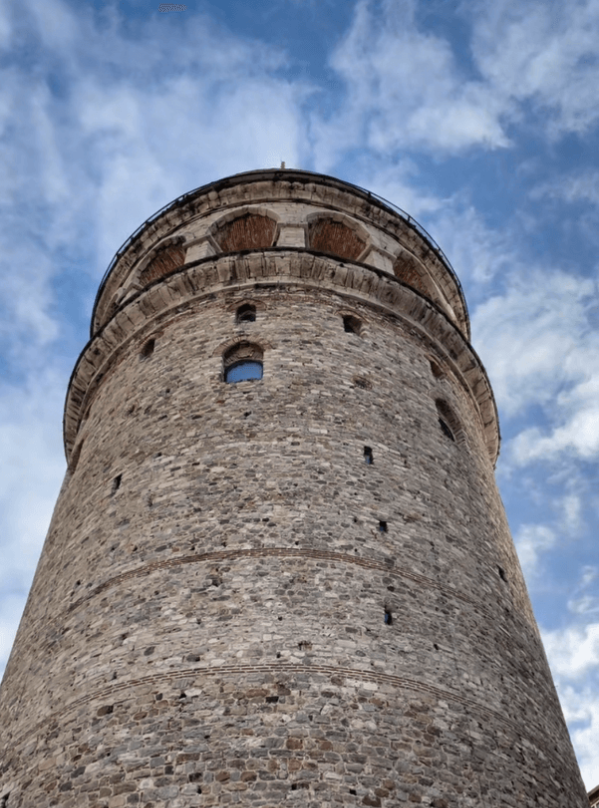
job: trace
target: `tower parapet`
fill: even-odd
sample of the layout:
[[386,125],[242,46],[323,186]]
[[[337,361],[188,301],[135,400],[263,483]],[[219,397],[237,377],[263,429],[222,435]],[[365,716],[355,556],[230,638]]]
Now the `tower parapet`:
[[[200,287],[204,295],[206,283],[219,288],[268,277],[280,284],[287,283],[291,265],[307,282],[315,271],[317,284],[343,288],[356,298],[367,298],[395,314],[407,316],[430,335],[437,348],[430,347],[438,362],[456,374],[475,402],[483,422],[489,455],[495,464],[499,450],[499,429],[495,403],[485,370],[469,343],[470,324],[466,305],[458,278],[439,248],[414,220],[371,194],[333,178],[302,171],[253,171],[205,186],[178,199],[142,226],[117,254],[100,286],[92,317],[92,339],[73,374],[65,416],[65,443],[68,457],[82,416],[81,404],[85,397],[91,369],[98,370],[114,343],[112,331],[130,335],[149,317],[138,309],[173,309],[172,300],[165,299],[163,281],[181,304],[191,291],[182,287],[185,278],[201,276]],[[268,258],[282,257],[284,251],[289,259],[283,263]],[[400,289],[403,284],[411,289],[407,298]],[[414,300],[414,290],[423,300]],[[255,253],[241,262],[240,257]]]

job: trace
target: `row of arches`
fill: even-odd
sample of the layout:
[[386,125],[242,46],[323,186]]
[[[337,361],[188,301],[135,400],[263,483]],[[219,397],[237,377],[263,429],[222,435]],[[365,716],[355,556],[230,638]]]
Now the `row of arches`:
[[[357,222],[337,214],[315,214],[306,221],[306,248],[348,260],[363,260],[369,248],[369,234]],[[266,249],[275,246],[277,235],[277,221],[267,212],[245,212],[239,215],[216,222],[209,230],[209,238],[222,253]],[[180,241],[170,243],[158,248],[141,272],[140,281],[143,286],[169,274],[185,264],[187,250]],[[434,297],[432,282],[416,259],[407,252],[402,252],[394,261],[393,272],[397,278],[429,297]]]

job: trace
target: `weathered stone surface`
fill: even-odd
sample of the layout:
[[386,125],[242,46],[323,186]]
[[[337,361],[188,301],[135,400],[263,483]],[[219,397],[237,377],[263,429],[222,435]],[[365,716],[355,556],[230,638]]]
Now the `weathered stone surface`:
[[[137,292],[89,343],[73,376],[64,426],[70,463],[0,694],[0,797],[10,793],[3,808],[188,808],[211,806],[353,806],[463,808],[581,808],[588,805],[492,473],[498,434],[492,394],[479,360],[444,310],[390,274],[356,262],[284,247],[244,254],[205,257]],[[223,358],[245,344],[260,348],[264,378],[230,385],[223,381]],[[189,227],[189,219],[224,202],[214,190],[164,214],[171,227]],[[291,207],[283,172],[279,180],[239,186],[238,205],[269,194]],[[325,193],[320,180],[311,184],[310,203],[339,198],[339,183]],[[238,307],[254,305],[256,320],[236,322]],[[221,190],[232,207],[234,185]],[[161,218],[151,225],[164,238]],[[369,205],[357,196],[355,210]]]

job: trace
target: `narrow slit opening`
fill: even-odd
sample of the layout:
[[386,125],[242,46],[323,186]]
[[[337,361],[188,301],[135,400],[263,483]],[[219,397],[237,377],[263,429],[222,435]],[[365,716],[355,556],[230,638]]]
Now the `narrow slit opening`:
[[150,357],[153,353],[155,348],[155,342],[157,341],[153,338],[147,341],[142,348],[140,354],[140,359],[146,359]]
[[439,422],[441,429],[446,437],[450,439],[451,441],[455,441],[455,438],[450,428],[445,421],[441,418],[439,418]]

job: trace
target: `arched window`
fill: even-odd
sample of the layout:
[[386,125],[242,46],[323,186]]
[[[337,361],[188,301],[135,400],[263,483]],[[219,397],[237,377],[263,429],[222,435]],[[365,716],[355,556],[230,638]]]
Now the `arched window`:
[[225,354],[223,358],[224,376],[224,381],[228,383],[235,383],[243,381],[256,380],[262,379],[263,373],[263,352],[261,348],[254,344],[244,342],[236,345],[229,349]]
[[239,324],[247,323],[251,322],[255,322],[256,318],[256,307],[251,304],[244,304],[237,309],[236,316],[236,323]]

